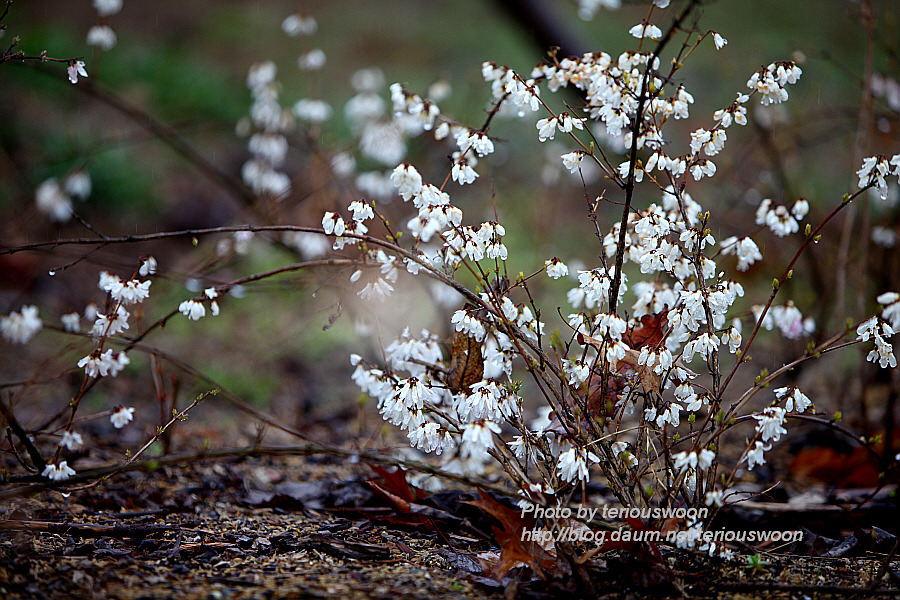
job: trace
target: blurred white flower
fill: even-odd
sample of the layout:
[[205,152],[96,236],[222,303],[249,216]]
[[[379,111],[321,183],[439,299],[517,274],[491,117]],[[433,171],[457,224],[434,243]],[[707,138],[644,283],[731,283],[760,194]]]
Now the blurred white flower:
[[79,433],[70,431],[65,431],[59,443],[59,445],[73,451],[83,444],[83,438]]
[[13,312],[6,316],[0,318],[0,333],[6,339],[14,343],[24,344],[31,340],[42,327],[42,322],[38,315],[38,310],[36,306],[31,305],[22,307],[19,312]]
[[114,31],[109,26],[103,25],[94,25],[88,32],[86,42],[90,46],[95,46],[105,51],[112,49],[117,44],[117,37]]
[[72,203],[70,198],[62,188],[56,178],[51,178],[44,181],[37,189],[35,193],[35,203],[38,210],[52,221],[62,223],[66,222],[71,218],[72,210]]
[[116,429],[120,429],[124,427],[133,420],[134,408],[122,406],[118,406],[110,416],[110,421]]

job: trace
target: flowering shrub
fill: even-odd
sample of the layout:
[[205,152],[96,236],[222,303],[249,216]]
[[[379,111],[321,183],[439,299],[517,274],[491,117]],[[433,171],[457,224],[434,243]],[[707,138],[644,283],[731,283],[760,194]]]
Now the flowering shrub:
[[[803,73],[793,61],[776,61],[752,74],[733,102],[703,119],[687,140],[665,132],[673,121],[691,119],[692,94],[674,78],[689,55],[709,38],[718,51],[728,42],[716,31],[701,32],[678,51],[668,70],[662,70],[660,55],[690,11],[689,4],[666,33],[646,20],[629,31],[636,39],[661,40],[654,50],[627,51],[616,57],[601,51],[544,63],[525,74],[487,61],[482,68],[495,100],[489,119],[479,127],[467,127],[445,117],[436,106],[396,84],[391,87],[394,112],[405,125],[455,140],[451,169],[443,182],[427,183],[414,165],[401,162],[390,175],[397,192],[417,213],[407,222],[408,244],[393,230],[383,239],[367,235],[379,218],[377,204],[354,200],[344,216],[328,211],[321,224],[337,250],[354,245],[381,274],[358,293],[367,299],[390,295],[400,263],[412,277],[427,276],[459,291],[467,303],[449,319],[454,333],[448,354],[432,332],[405,332],[384,350],[385,364],[374,364],[353,354],[354,380],[376,403],[385,420],[407,432],[411,447],[440,456],[446,471],[478,476],[499,462],[521,496],[543,504],[565,503],[575,488],[600,475],[624,506],[715,505],[736,501],[728,492],[740,464],[751,470],[766,462],[765,454],[786,432],[787,417],[813,410],[813,402],[795,385],[776,389],[768,407],[755,411],[749,402],[793,366],[844,345],[853,327],[809,347],[804,355],[742,391],[733,390],[733,378],[747,360],[760,329],[774,329],[790,340],[812,335],[816,325],[779,292],[801,255],[840,209],[871,188],[885,198],[888,178],[900,175],[900,155],[867,157],[857,172],[859,190],[836,200],[834,210],[820,223],[802,225],[809,213],[809,201],[762,200],[754,221],[779,238],[800,237],[800,250],[774,281],[768,298],[745,316],[735,303],[748,292],[727,274],[729,255],[736,255],[738,272],[765,258],[750,234],[716,241],[710,231],[714,216],[697,201],[718,169],[711,158],[726,150],[729,127],[747,125],[747,106],[783,103]],[[619,187],[622,216],[600,239],[603,251],[598,262],[573,273],[579,283],[567,293],[571,310],[553,336],[533,301],[528,285],[542,271],[555,280],[570,274],[567,265],[555,256],[533,273],[508,280],[504,225],[491,221],[471,225],[450,197],[449,180],[464,186],[478,181],[477,162],[494,151],[490,118],[504,110],[524,118],[535,113],[539,143],[564,135],[573,149],[558,158],[572,174],[589,161]],[[888,291],[877,298],[881,311],[857,327],[855,342],[876,342],[867,359],[884,368],[897,366],[889,339],[900,325],[898,295]],[[734,464],[726,464],[719,451],[722,434],[736,427],[750,429],[747,445]],[[548,95],[572,88],[583,100],[583,106],[557,110]],[[659,200],[644,207],[635,202],[638,187],[655,189]],[[541,398],[537,421],[528,419],[534,398]],[[605,149],[607,140],[617,141],[623,158]],[[462,287],[458,274],[474,277],[475,287]],[[600,198],[590,205],[592,211],[613,198]],[[706,541],[701,549],[715,553],[717,548]]]
[[[85,444],[74,417],[87,390],[123,372],[144,338],[173,318],[196,321],[220,315],[219,298],[239,296],[245,283],[311,264],[332,250],[343,254],[317,263],[352,267],[346,283],[376,312],[393,310],[388,299],[411,281],[425,280],[437,305],[454,307],[445,320],[450,339],[431,331],[402,330],[377,361],[352,354],[353,380],[374,401],[383,419],[405,432],[412,450],[436,456],[442,472],[477,481],[500,468],[519,499],[546,506],[565,504],[590,482],[603,481],[623,505],[631,507],[718,506],[741,499],[730,491],[740,472],[766,464],[766,455],[788,432],[789,419],[815,411],[815,401],[796,385],[777,382],[791,368],[837,349],[863,344],[868,361],[886,369],[898,366],[890,341],[900,326],[900,293],[882,289],[875,299],[878,310],[828,337],[782,292],[803,253],[811,251],[834,216],[869,190],[887,198],[890,180],[900,175],[900,154],[868,156],[856,171],[858,187],[840,197],[812,200],[827,216],[813,223],[807,199],[763,198],[748,217],[758,228],[716,241],[715,216],[700,200],[714,197],[715,158],[728,153],[728,131],[748,124],[748,107],[782,104],[802,78],[800,65],[780,59],[750,73],[731,103],[708,115],[691,114],[694,97],[677,78],[693,52],[728,51],[723,35],[686,26],[697,2],[689,2],[677,12],[664,0],[655,0],[646,19],[629,30],[638,47],[615,56],[601,51],[550,60],[525,73],[487,61],[481,69],[493,102],[485,122],[470,127],[446,116],[437,105],[447,89],[438,84],[421,96],[396,83],[389,87],[390,105],[378,94],[386,82],[380,69],[364,69],[353,76],[354,95],[343,110],[359,151],[343,149],[326,155],[330,175],[359,192],[344,208],[324,211],[319,228],[282,223],[170,234],[229,233],[216,255],[245,255],[257,231],[280,235],[274,243],[299,253],[307,262],[207,287],[194,282],[194,294],[148,326],[142,320],[159,264],[145,255],[126,279],[105,270],[98,275],[103,306],[60,316],[58,329],[90,339],[91,350],[77,361],[81,383],[55,436],[60,438],[50,461],[31,445],[34,473],[60,483],[77,473],[62,456]],[[502,116],[520,119],[540,143],[566,143],[554,164],[584,181],[599,171],[616,191],[586,202],[598,239],[586,257],[546,257],[529,272],[511,276],[510,228],[495,220],[473,221],[451,197],[461,187],[485,184],[478,163],[490,161],[502,141],[493,131]],[[249,116],[237,125],[250,153],[239,176],[259,203],[279,204],[295,190],[287,165],[292,137],[299,129],[313,142],[335,111],[322,98],[301,98],[288,110],[281,105],[276,64],[268,61],[252,65],[246,79],[252,100]],[[791,340],[816,338],[801,356],[739,390],[737,381],[762,329]],[[76,170],[61,181],[48,179],[36,189],[36,208],[54,223],[72,219],[72,198],[87,198],[92,188],[86,174]],[[771,289],[745,289],[733,271],[765,268],[762,239],[799,246],[787,265],[774,265]],[[7,344],[27,344],[46,326],[36,306],[24,305],[2,317],[0,331]],[[451,157],[441,177],[427,181],[429,169],[405,161],[411,137],[428,135]],[[95,0],[100,22],[88,32],[88,44],[111,51],[117,40],[105,19],[121,10],[121,2]],[[563,309],[539,305],[533,290],[539,277],[572,282]],[[314,18],[292,14],[281,25],[291,38],[316,34]],[[297,66],[306,73],[322,69],[328,57],[315,47],[302,53]],[[134,408],[120,405],[101,414],[118,430],[134,420]],[[716,554],[725,548],[696,540],[705,523],[690,521],[686,545]],[[723,437],[739,431],[746,442],[735,457],[723,451]],[[403,202],[402,230],[389,220],[387,203],[396,196]],[[583,17],[616,2],[580,2]],[[69,65],[71,83],[87,75],[83,61]],[[679,35],[685,39],[668,64],[661,57]],[[553,97],[564,92],[580,99],[573,106]],[[606,223],[606,205],[622,214]],[[138,241],[134,235],[101,243]],[[694,123],[686,136],[677,122]],[[197,402],[172,417],[182,419]]]

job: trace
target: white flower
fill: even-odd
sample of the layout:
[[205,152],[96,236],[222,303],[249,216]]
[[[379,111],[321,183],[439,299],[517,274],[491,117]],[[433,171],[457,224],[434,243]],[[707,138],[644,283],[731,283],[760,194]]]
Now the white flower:
[[753,449],[749,449],[745,457],[748,463],[748,469],[752,470],[757,465],[765,464],[764,452],[765,452],[771,449],[771,445],[765,445],[761,442],[757,441]]
[[408,409],[423,409],[425,402],[434,402],[436,398],[436,393],[421,380],[415,377],[411,377],[400,382],[397,391],[396,398],[402,405]]
[[109,336],[114,335],[122,331],[129,329],[128,319],[130,315],[126,309],[120,304],[116,306],[115,313],[98,314],[95,322],[92,327],[92,335],[96,340],[103,336]]
[[721,241],[722,255],[736,254],[738,258],[737,268],[741,271],[745,271],[758,260],[762,260],[763,257],[758,247],[752,239],[748,237],[737,237],[733,236]]
[[425,423],[411,430],[407,433],[411,445],[425,452],[435,452],[436,455],[441,455],[443,451],[454,447],[454,443],[450,435],[449,431],[440,427],[437,423]]
[[83,444],[83,439],[80,433],[69,431],[65,431],[59,443],[59,445],[73,451]]
[[70,197],[65,193],[59,184],[58,180],[54,178],[50,178],[43,182],[37,189],[35,193],[35,204],[38,210],[53,222],[66,222],[71,218],[72,210],[72,205]]
[[124,281],[118,280],[110,286],[108,290],[113,298],[125,305],[134,304],[138,304],[149,297],[149,288],[152,282],[149,280],[144,281],[134,280]]
[[179,305],[178,310],[191,320],[198,320],[206,315],[206,310],[203,304],[192,299],[184,301]]
[[629,34],[638,39],[647,38],[654,40],[659,40],[662,36],[661,30],[656,26],[650,23],[644,22],[633,27],[629,30]]
[[118,13],[122,8],[123,0],[93,0],[93,6],[97,11],[99,16],[104,17]]
[[68,78],[72,84],[76,84],[79,76],[87,78],[88,76],[87,72],[85,68],[85,63],[80,60],[68,65],[67,70]]
[[155,274],[157,270],[158,265],[156,260],[153,256],[149,256],[141,260],[141,265],[139,269],[139,275],[144,276]]
[[301,55],[297,60],[298,69],[305,71],[314,71],[319,70],[326,64],[326,55],[321,49],[315,48]]
[[545,263],[547,274],[550,278],[556,279],[568,275],[569,271],[567,266],[557,258],[546,260]]
[[464,333],[469,336],[473,337],[477,340],[483,340],[486,335],[486,331],[483,324],[475,317],[469,315],[465,310],[456,310],[451,319],[451,323],[455,326],[455,330]]
[[41,475],[55,481],[63,481],[68,479],[77,472],[75,471],[67,465],[67,461],[62,461],[57,464],[52,463],[47,465]]
[[348,208],[353,214],[353,220],[361,222],[375,217],[372,205],[361,200],[358,200],[351,203]]
[[[881,368],[895,368],[897,365],[897,361],[892,351],[892,345],[887,343],[882,336],[875,332],[875,342],[876,348],[871,351],[867,357],[867,361],[873,362],[878,361]],[[894,334],[892,329],[887,323],[882,323],[883,330],[890,335]]]
[[307,36],[315,34],[317,30],[317,22],[313,16],[303,16],[296,14],[291,14],[283,20],[281,27],[283,32],[287,35],[291,37]]
[[733,327],[723,334],[723,343],[727,342],[729,346],[729,352],[733,354],[737,352],[740,348],[742,341],[741,333],[737,328]]
[[42,327],[42,322],[38,315],[38,308],[33,305],[21,307],[20,312],[13,312],[6,316],[0,318],[0,332],[4,338],[14,343],[24,344],[31,340],[38,332]]
[[672,456],[674,460],[674,466],[677,470],[682,471],[689,469],[694,469],[698,468],[702,470],[708,469],[711,465],[715,457],[715,453],[708,449],[702,449],[699,454],[695,451],[687,452],[681,452]]
[[812,404],[808,397],[797,388],[793,386],[779,388],[774,391],[776,398],[781,399],[787,397],[785,408],[786,412],[791,412],[795,411],[801,413],[805,412]]
[[890,166],[886,157],[882,155],[865,158],[861,167],[857,172],[859,179],[858,184],[861,189],[872,184],[877,190],[882,199],[887,199],[888,187],[885,178],[891,171]]
[[414,167],[406,163],[402,163],[395,168],[391,175],[390,181],[397,189],[404,201],[407,201],[420,193],[423,185],[422,177]]
[[331,106],[324,101],[315,99],[304,98],[296,102],[292,109],[295,116],[299,119],[313,123],[320,123],[329,120],[333,113]]
[[78,332],[80,329],[80,316],[77,312],[73,312],[61,316],[61,320],[64,330],[68,332]]
[[580,150],[561,155],[564,166],[572,173],[576,173],[584,157],[584,152]]
[[577,480],[588,482],[589,478],[589,469],[588,460],[598,463],[600,460],[594,453],[581,449],[577,449],[573,447],[561,455],[557,466],[557,470],[561,479],[570,482]]
[[452,179],[461,185],[467,185],[473,183],[478,176],[478,173],[471,167],[466,159],[459,158],[454,164],[451,170]]
[[774,441],[778,441],[782,434],[788,433],[782,426],[786,412],[784,408],[777,407],[768,407],[760,414],[752,416],[758,421],[757,430],[759,432],[763,442]]
[[890,323],[891,328],[895,331],[900,331],[900,295],[896,292],[888,292],[878,296],[875,301],[884,306],[882,317]]
[[65,178],[63,185],[65,192],[71,196],[82,199],[87,198],[90,194],[92,185],[90,175],[85,171],[79,170],[72,173]]
[[463,431],[462,440],[467,443],[462,449],[464,454],[468,456],[479,456],[484,454],[488,450],[494,447],[494,441],[492,433],[499,435],[502,431],[499,425],[491,421],[484,421],[480,420],[475,422],[467,424]]
[[123,351],[114,356],[111,349],[108,349],[102,353],[95,352],[79,360],[77,367],[84,368],[87,376],[92,377],[117,376],[120,371],[131,362]]
[[724,500],[724,490],[712,490],[706,493],[704,502],[706,506],[710,506],[714,505],[718,507],[723,506]]
[[569,361],[564,359],[563,363],[564,371],[567,376],[567,380],[570,385],[579,386],[587,380],[590,373],[590,365],[585,363],[580,360]]
[[791,209],[791,213],[798,221],[803,219],[807,215],[809,211],[809,204],[807,200],[800,198],[794,204]]
[[110,416],[110,421],[116,429],[121,429],[133,420],[134,408],[122,406],[118,406]]
[[717,32],[713,32],[713,37],[715,46],[718,51],[729,42]]
[[379,301],[389,296],[394,289],[392,285],[382,278],[378,277],[373,281],[366,284],[363,289],[358,292],[359,296],[368,301]]
[[86,42],[90,46],[96,46],[105,51],[112,49],[117,44],[117,37],[115,33],[109,26],[103,25],[94,25],[88,32]]

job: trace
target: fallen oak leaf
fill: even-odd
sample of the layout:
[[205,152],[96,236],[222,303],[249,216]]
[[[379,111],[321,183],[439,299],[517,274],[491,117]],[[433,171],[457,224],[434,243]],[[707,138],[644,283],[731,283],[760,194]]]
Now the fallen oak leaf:
[[479,488],[479,500],[465,502],[478,507],[497,521],[500,526],[492,525],[494,536],[500,550],[500,557],[493,569],[493,575],[499,582],[512,569],[521,565],[527,566],[542,579],[546,579],[543,569],[551,568],[555,563],[555,556],[550,553],[536,541],[532,540],[526,533],[535,529],[535,520],[531,517],[522,517],[522,510],[515,510],[504,505]]
[[427,495],[424,491],[409,484],[406,478],[406,470],[398,466],[393,470],[389,470],[379,465],[369,464],[369,467],[381,478],[377,485],[384,490],[408,503],[424,499]]

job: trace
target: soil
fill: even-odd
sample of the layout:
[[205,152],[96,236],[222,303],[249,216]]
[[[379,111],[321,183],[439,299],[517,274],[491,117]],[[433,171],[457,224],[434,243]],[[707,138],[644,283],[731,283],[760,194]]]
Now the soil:
[[[845,557],[802,556],[825,539],[806,532],[807,550],[800,547],[764,549],[759,566],[751,566],[747,552],[728,562],[664,548],[659,558],[620,549],[594,555],[586,564],[586,578],[580,585],[573,575],[545,582],[523,567],[514,569],[498,582],[486,566],[499,550],[473,512],[446,492],[434,519],[412,519],[382,501],[367,481],[375,477],[366,467],[327,457],[249,457],[120,474],[97,486],[64,495],[53,490],[0,503],[0,596],[8,600],[32,598],[203,599],[276,598],[543,598],[568,596],[607,598],[760,598],[893,597],[900,594],[900,559],[892,534],[871,528],[843,538],[843,544],[858,543]],[[455,511],[461,519],[440,519]],[[891,520],[890,513],[872,519]]]

